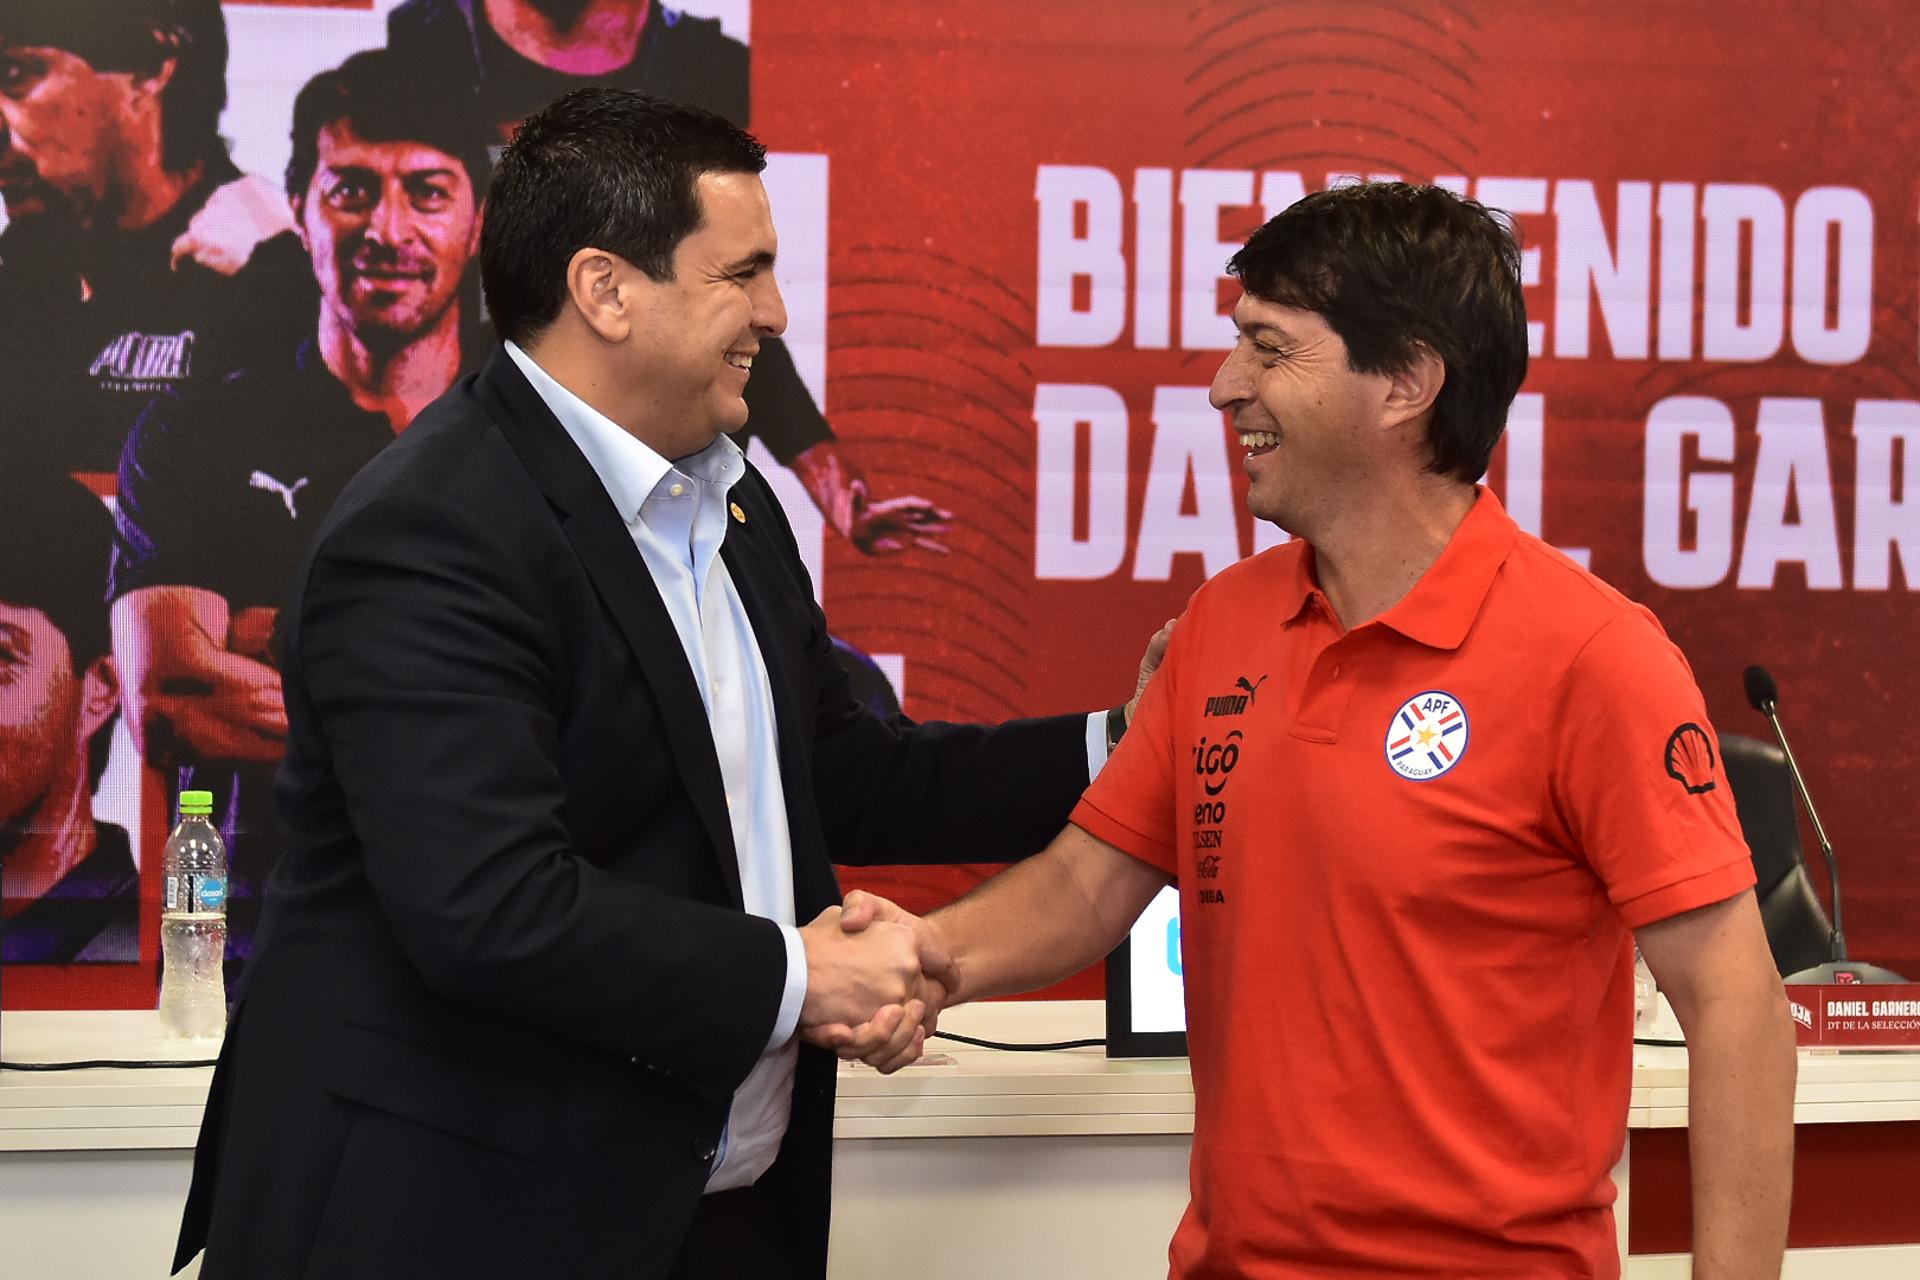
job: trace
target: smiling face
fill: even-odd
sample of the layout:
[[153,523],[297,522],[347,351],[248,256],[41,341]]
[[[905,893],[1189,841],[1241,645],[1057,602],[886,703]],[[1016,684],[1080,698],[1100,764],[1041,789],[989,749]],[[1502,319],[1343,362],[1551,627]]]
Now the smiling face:
[[710,172],[698,178],[697,188],[703,215],[701,225],[675,246],[673,279],[658,282],[642,276],[634,283],[637,315],[622,358],[622,373],[641,403],[639,436],[664,456],[677,459],[705,448],[718,434],[739,429],[748,421],[744,392],[761,339],[783,332],[788,318],[772,271],[777,243],[765,188],[756,174]]
[[301,236],[310,254],[325,306],[367,345],[390,347],[409,343],[441,322],[457,299],[462,275],[478,247],[480,212],[467,172],[458,159],[426,144],[411,141],[369,142],[358,137],[347,122],[336,122],[319,130],[315,172],[294,204]]
[[129,73],[101,73],[77,55],[52,47],[0,44],[0,187],[10,220],[27,224],[39,219],[66,221],[84,227],[113,215],[117,192],[124,188],[141,109],[158,110],[150,92]]
[[1353,371],[1346,345],[1319,314],[1266,301],[1246,293],[1234,307],[1237,342],[1212,381],[1211,404],[1230,413],[1237,440],[1245,450],[1250,512],[1295,534],[1309,537],[1325,516],[1339,511],[1352,495],[1361,495],[1387,460],[1382,456],[1380,425],[1392,381],[1388,376]]

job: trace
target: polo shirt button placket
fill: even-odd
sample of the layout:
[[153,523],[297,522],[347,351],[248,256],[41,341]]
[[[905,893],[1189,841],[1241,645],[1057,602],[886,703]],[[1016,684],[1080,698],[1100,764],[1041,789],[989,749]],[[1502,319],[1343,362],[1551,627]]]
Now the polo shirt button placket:
[[1336,742],[1338,730],[1354,691],[1353,687],[1344,685],[1339,680],[1344,663],[1330,653],[1338,645],[1344,651],[1352,643],[1350,634],[1333,640],[1313,659],[1302,693],[1300,705],[1296,712],[1296,734],[1327,745]]

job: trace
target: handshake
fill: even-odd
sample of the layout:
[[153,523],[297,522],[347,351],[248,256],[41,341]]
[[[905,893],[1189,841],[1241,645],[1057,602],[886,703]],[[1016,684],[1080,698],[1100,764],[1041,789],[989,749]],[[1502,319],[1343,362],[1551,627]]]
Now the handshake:
[[883,898],[857,890],[848,895],[843,906],[829,908],[800,930],[806,954],[808,986],[799,1021],[799,1033],[806,1042],[891,1073],[918,1059],[942,1009],[953,1002],[959,988],[956,966],[936,926]]

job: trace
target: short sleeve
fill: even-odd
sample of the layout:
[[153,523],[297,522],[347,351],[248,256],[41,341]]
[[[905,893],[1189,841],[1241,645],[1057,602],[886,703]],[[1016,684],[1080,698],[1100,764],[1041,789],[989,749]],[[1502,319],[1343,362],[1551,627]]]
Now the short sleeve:
[[197,447],[191,422],[196,416],[184,400],[170,395],[157,398],[142,412],[127,438],[118,468],[115,541],[109,595],[115,599],[135,589],[159,585],[189,585],[221,590],[211,570],[224,558],[219,551],[223,538],[216,515],[196,499],[203,489],[202,449]]
[[1175,739],[1173,716],[1186,651],[1184,618],[1174,633],[1163,663],[1142,697],[1133,720],[1110,757],[1070,815],[1070,821],[1098,839],[1177,878],[1174,771]]
[[1568,669],[1553,705],[1551,790],[1554,806],[1573,846],[1586,858],[1629,927],[1635,928],[1726,899],[1754,885],[1755,878],[1704,702],[1686,661],[1648,613],[1638,610],[1617,616],[1592,637]]

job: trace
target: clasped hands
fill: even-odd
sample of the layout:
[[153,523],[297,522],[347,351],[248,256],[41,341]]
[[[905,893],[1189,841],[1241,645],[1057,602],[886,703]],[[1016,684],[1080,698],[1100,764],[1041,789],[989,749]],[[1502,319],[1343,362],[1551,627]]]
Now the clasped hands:
[[829,908],[800,930],[807,957],[808,985],[798,1031],[807,1042],[890,1073],[918,1059],[939,1015],[959,989],[957,968],[936,926],[883,898],[857,890],[848,895],[843,906]]

